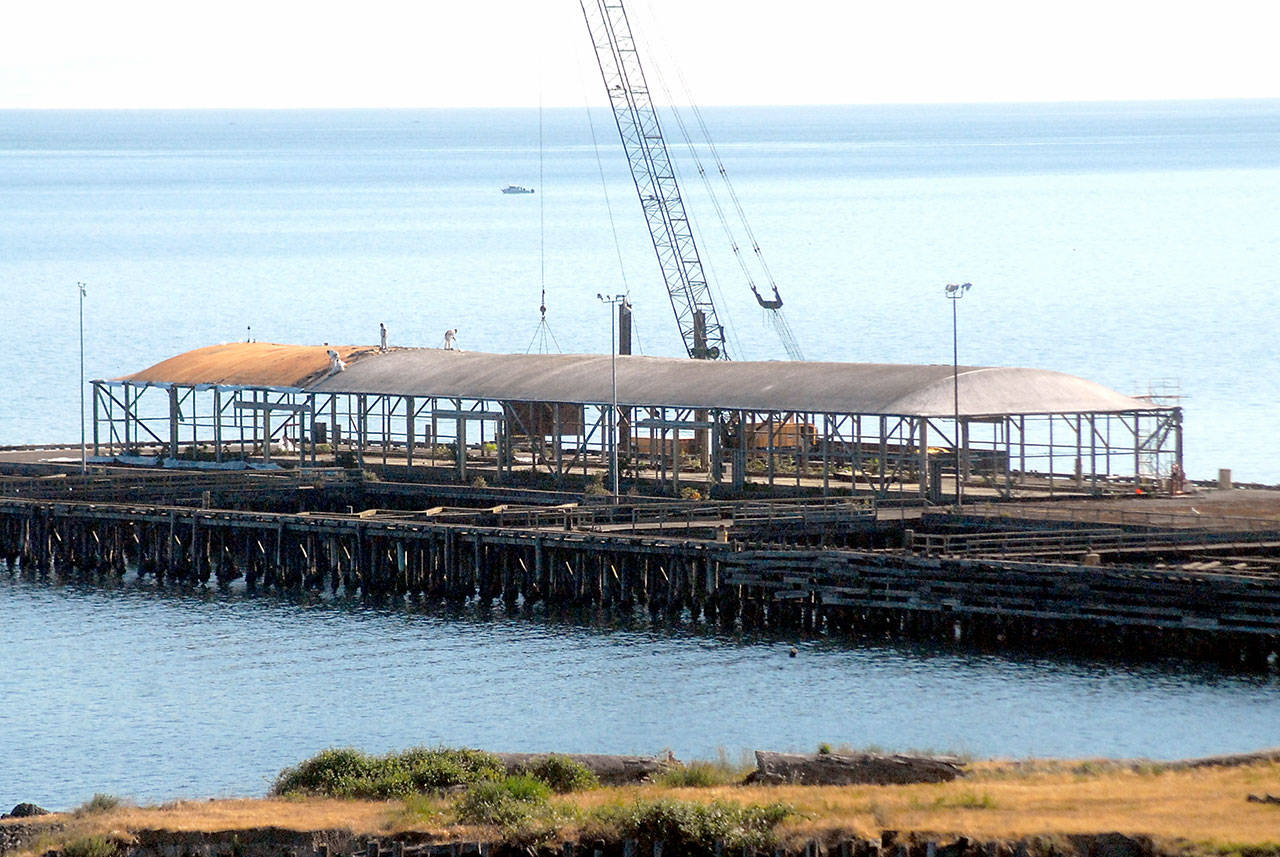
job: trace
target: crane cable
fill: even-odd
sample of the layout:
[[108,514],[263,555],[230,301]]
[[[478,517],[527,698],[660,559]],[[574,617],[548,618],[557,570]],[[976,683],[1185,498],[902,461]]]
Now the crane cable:
[[[769,287],[780,301],[777,283],[768,264],[712,137],[704,116],[693,97],[691,89],[678,63],[676,63],[659,27],[655,24],[651,29],[657,32],[667,57],[667,63],[656,64],[657,77],[677,122],[683,140],[695,162],[698,171],[747,283],[765,310],[768,320],[781,340],[788,356],[795,360],[804,360],[799,344],[779,306],[769,308],[760,297],[755,281],[746,263],[719,199],[707,174],[663,73],[663,66],[668,65],[673,68],[705,143],[728,193],[735,211]],[[650,19],[654,18],[651,4],[646,4]]]
[[532,353],[536,343],[539,353],[549,353],[549,346],[554,346],[557,353],[562,351],[546,317],[546,251],[545,228],[545,177],[544,162],[545,158],[544,115],[541,80],[541,68],[539,68],[538,139],[539,160],[538,165],[538,185],[536,189],[539,197],[539,214],[540,320],[525,353]]
[[591,112],[589,99],[587,93],[586,79],[582,67],[581,56],[575,51],[574,56],[584,101],[584,109],[590,130],[594,152],[612,236],[618,262],[624,293],[630,298],[630,289],[627,277],[614,214],[609,194],[597,132]]

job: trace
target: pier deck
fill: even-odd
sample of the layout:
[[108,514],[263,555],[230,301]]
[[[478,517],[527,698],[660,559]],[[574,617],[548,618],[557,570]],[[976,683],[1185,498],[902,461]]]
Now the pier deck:
[[254,591],[306,590],[343,597],[502,606],[511,613],[584,609],[722,629],[859,637],[928,636],[995,646],[1027,643],[1137,655],[1179,654],[1263,663],[1280,645],[1280,568],[1275,563],[1280,521],[1256,520],[1252,530],[1233,519],[1196,516],[1197,527],[1038,521],[1035,509],[967,510],[962,514],[921,507],[878,509],[871,499],[696,502],[646,501],[595,505],[578,502],[496,502],[507,489],[366,482],[345,470],[275,474],[142,472],[0,478],[0,555],[14,573],[99,578],[135,574],[164,584],[238,586]]

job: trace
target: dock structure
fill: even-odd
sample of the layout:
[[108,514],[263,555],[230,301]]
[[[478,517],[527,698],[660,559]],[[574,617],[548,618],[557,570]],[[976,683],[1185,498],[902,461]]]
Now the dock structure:
[[[618,357],[591,355],[493,355],[431,349],[336,348],[243,343],[191,351],[126,377],[94,382],[91,467],[50,475],[51,464],[0,461],[0,556],[13,574],[113,581],[132,575],[165,587],[209,586],[403,603],[467,605],[517,614],[574,611],[734,631],[868,638],[920,636],[994,646],[1026,644],[1131,656],[1177,654],[1264,665],[1280,648],[1280,519],[1242,522],[1190,514],[1136,521],[1113,515],[1082,519],[1061,500],[1177,490],[1182,458],[1181,411],[1059,373],[1020,369],[821,363],[757,363]],[[622,495],[602,489],[614,460],[620,463]]]
[[496,503],[504,489],[439,486],[363,483],[353,474],[330,470],[324,474],[110,473],[84,477],[0,479],[0,556],[13,574],[116,582],[131,574],[162,587],[239,587],[254,592],[306,592],[385,603],[466,605],[518,615],[576,612],[730,631],[847,638],[926,637],[993,647],[1026,645],[1130,657],[1181,655],[1263,666],[1280,648],[1280,571],[1271,559],[1280,540],[1280,523],[1168,519],[1157,525],[1054,524],[994,516],[989,510],[884,509],[856,498],[726,502],[637,502],[629,504]]
[[124,377],[92,382],[92,449],[95,460],[217,468],[378,464],[463,482],[479,477],[500,485],[535,476],[561,486],[574,477],[602,476],[616,459],[624,485],[667,493],[722,497],[787,486],[824,495],[861,492],[880,497],[911,496],[942,502],[961,493],[1159,491],[1178,484],[1182,471],[1181,409],[1126,396],[1079,377],[1035,369],[830,363],[694,361],[624,355],[509,355],[426,349],[335,348],[345,369],[336,372],[327,347],[240,343],[197,349]]

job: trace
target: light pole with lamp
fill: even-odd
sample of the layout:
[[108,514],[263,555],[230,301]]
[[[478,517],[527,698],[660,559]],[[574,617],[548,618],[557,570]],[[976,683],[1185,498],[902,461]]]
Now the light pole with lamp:
[[608,426],[610,445],[610,460],[612,496],[616,504],[620,494],[618,457],[617,412],[616,358],[617,354],[616,339],[617,315],[619,309],[626,301],[626,295],[615,295],[610,298],[598,292],[597,299],[610,306],[611,330],[610,348],[611,396]]
[[961,509],[963,502],[962,455],[961,430],[959,411],[958,382],[958,326],[957,303],[973,285],[967,282],[960,284],[947,284],[945,288],[946,297],[951,300],[953,315],[953,396],[954,436],[956,467],[955,477],[956,495],[956,507]]
[[80,375],[79,383],[80,393],[81,471],[82,475],[87,473],[87,457],[85,413],[84,324],[84,303],[86,295],[86,284],[82,282],[77,282],[79,294],[79,353]]

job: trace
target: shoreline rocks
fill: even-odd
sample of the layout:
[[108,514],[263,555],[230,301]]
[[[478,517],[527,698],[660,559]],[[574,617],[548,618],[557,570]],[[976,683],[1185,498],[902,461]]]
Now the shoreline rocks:
[[756,751],[757,770],[747,777],[747,782],[765,784],[828,785],[883,785],[948,782],[964,775],[962,762],[949,758],[897,755],[821,753],[815,754],[790,754]]

